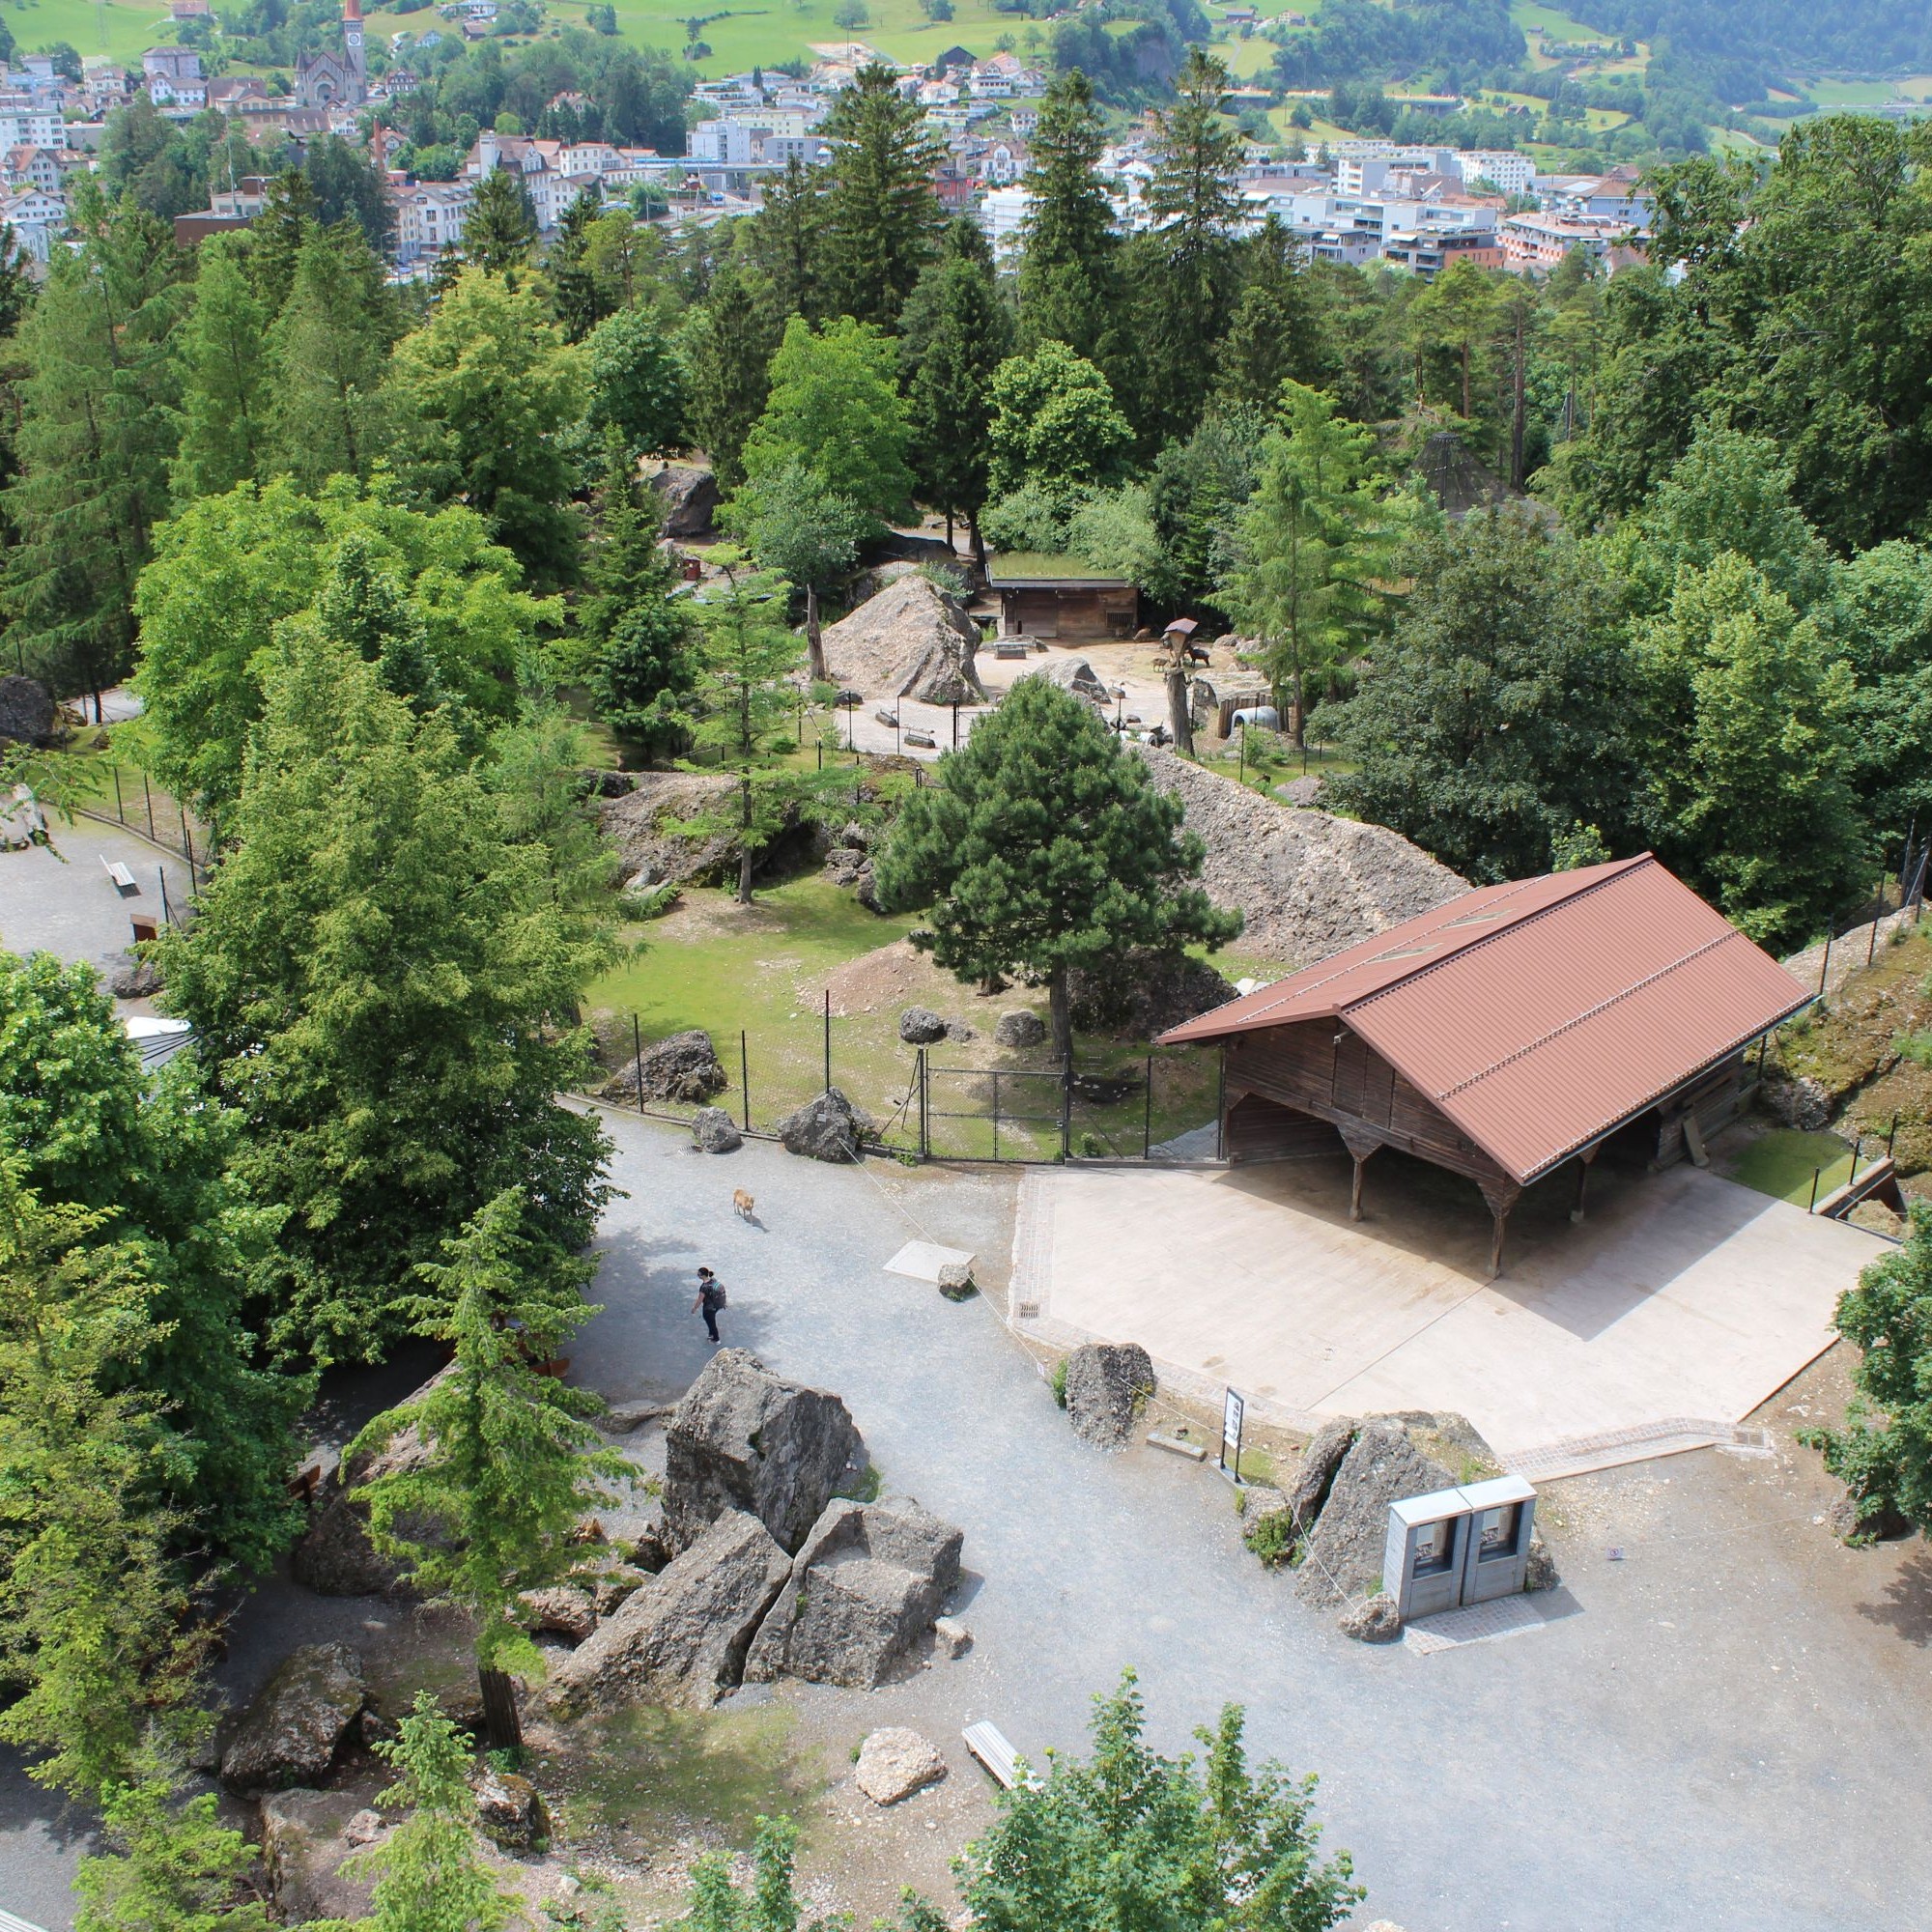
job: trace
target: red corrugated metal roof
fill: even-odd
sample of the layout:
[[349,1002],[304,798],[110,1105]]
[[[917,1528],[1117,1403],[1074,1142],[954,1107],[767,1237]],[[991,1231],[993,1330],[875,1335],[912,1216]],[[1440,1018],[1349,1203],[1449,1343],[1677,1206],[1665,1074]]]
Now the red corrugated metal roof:
[[1648,854],[1637,858],[1476,891],[1169,1032],[1165,1042],[1197,1041],[1310,1019],[1340,1017],[1508,1172],[1526,1182],[1796,1010],[1808,997],[1798,981]]

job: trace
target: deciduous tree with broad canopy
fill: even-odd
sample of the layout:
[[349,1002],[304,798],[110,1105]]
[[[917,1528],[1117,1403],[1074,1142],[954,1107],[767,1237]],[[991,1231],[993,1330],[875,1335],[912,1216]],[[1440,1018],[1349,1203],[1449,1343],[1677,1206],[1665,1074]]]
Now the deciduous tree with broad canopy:
[[1070,1060],[1072,1039],[1067,976],[1135,946],[1174,952],[1198,941],[1220,945],[1239,932],[1240,916],[1215,908],[1197,882],[1205,846],[1181,828],[1181,803],[1155,787],[1146,763],[1123,750],[1090,704],[1037,675],[1020,678],[998,710],[979,722],[965,747],[941,758],[938,784],[913,792],[874,868],[881,903],[904,910],[930,909],[931,931],[915,937],[944,968],[978,981],[1012,975],[1049,987],[1054,1046],[1064,1062]]

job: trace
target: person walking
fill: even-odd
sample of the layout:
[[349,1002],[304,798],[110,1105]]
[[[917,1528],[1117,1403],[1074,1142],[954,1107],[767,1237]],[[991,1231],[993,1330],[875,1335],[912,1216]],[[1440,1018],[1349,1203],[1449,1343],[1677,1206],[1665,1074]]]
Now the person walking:
[[700,1266],[697,1271],[699,1285],[698,1293],[693,1304],[693,1313],[701,1311],[711,1344],[718,1345],[721,1340],[717,1324],[717,1314],[728,1305],[726,1291],[709,1266]]

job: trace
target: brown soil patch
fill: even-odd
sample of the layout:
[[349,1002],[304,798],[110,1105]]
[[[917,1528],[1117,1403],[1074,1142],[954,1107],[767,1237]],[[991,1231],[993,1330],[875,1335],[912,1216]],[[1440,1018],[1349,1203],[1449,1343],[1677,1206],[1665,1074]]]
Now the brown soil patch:
[[[899,939],[838,967],[827,980],[834,1016],[897,1011],[909,1006],[924,1006],[945,1017],[964,1020],[974,1027],[986,1046],[991,1048],[991,1031],[1001,1013],[1023,1006],[1045,1015],[1047,1003],[1044,990],[1011,986],[992,996],[967,985],[914,948],[908,939]],[[813,1003],[822,995],[816,982],[809,991]]]

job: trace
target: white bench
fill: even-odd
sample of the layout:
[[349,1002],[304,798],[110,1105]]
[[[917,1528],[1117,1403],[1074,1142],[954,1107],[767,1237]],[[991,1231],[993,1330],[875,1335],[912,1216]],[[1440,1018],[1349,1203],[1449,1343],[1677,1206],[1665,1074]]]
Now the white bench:
[[135,879],[130,869],[125,863],[109,861],[101,854],[101,862],[111,881],[118,891],[125,895],[138,891]]
[[980,1720],[965,1727],[961,1735],[970,1752],[1005,1789],[1011,1790],[1022,1784],[1029,1789],[1037,1787],[1040,1781],[1030,1770],[1023,1773],[1016,1749],[991,1720]]

